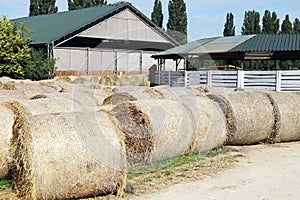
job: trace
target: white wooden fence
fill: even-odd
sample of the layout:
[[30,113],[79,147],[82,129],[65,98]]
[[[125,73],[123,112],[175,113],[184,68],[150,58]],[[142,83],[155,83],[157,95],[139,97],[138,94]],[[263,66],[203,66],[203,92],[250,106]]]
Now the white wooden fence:
[[244,88],[263,89],[277,91],[285,91],[289,92],[294,91],[300,91],[300,71],[155,71],[155,85],[169,85],[175,87],[193,86],[194,85],[207,84],[214,87],[237,88]]

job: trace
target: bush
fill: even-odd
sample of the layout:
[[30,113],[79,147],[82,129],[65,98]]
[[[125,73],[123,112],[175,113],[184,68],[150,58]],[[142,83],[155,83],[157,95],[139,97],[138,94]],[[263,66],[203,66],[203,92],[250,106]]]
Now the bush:
[[0,17],[0,77],[5,76],[12,78],[19,79],[27,79],[36,80],[47,79],[51,78],[54,70],[55,60],[52,58],[47,58],[45,51],[41,49],[37,50],[29,47],[31,39],[30,34],[31,32],[23,25],[20,26],[16,23],[11,23],[8,19]]
[[31,59],[27,60],[25,60],[25,66],[23,70],[24,72],[24,78],[26,79],[30,79],[36,81],[38,80],[49,79],[53,77],[54,67],[55,63],[55,59],[51,58],[47,58],[47,56],[44,50],[39,50],[31,49]]
[[22,61],[30,59],[30,50],[29,43],[30,39],[29,32],[23,25],[19,30],[16,23],[11,23],[8,19],[4,18],[0,18],[0,50],[1,48],[0,55],[0,76],[7,76],[13,78],[22,78],[24,74],[23,69]]

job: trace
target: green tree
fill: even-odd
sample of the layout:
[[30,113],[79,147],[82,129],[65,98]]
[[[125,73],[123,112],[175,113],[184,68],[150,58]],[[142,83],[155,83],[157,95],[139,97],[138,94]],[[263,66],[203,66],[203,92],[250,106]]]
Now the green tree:
[[296,33],[300,33],[300,20],[297,18],[295,18],[295,20],[293,24],[293,32]]
[[242,28],[242,35],[258,34],[261,33],[260,20],[260,14],[256,11],[252,10],[254,11],[246,11],[244,16],[244,20]]
[[34,16],[48,14],[57,13],[58,9],[56,5],[55,7],[56,0],[30,0],[29,12],[29,16]]
[[274,27],[270,11],[268,10],[266,10],[264,15],[262,19],[262,33],[266,34],[270,34],[274,32]]
[[158,26],[158,27],[162,28],[163,26],[163,19],[162,8],[162,4],[160,0],[155,0],[154,4],[153,11],[151,14],[151,18],[152,22]]
[[68,8],[69,10],[73,10],[85,8],[97,6],[105,5],[107,4],[107,0],[68,0]]
[[37,50],[32,48],[30,52],[31,58],[32,59],[28,59],[24,60],[24,64],[25,66],[23,70],[25,79],[30,79],[35,81],[52,78],[54,70],[55,60],[54,58],[48,58],[47,55],[43,49]]
[[235,34],[234,18],[233,14],[231,13],[227,13],[226,17],[226,21],[224,27],[223,36],[234,36]]
[[175,39],[181,44],[183,44],[187,43],[187,27],[188,23],[187,20],[186,3],[182,0],[169,0],[168,8],[169,16],[168,22],[167,25],[167,32]]
[[1,48],[0,55],[0,76],[7,76],[13,78],[22,78],[24,74],[23,69],[24,68],[23,61],[31,58],[30,51],[30,47],[28,46],[30,41],[29,36],[29,32],[23,25],[19,30],[16,23],[11,23],[8,19],[2,18],[0,20],[0,50]]
[[275,34],[279,33],[280,25],[279,19],[278,18],[276,12],[272,12],[272,20],[274,29],[273,30],[274,35]]
[[285,18],[282,23],[281,28],[281,33],[292,33],[293,31],[292,24],[289,18],[289,17],[288,13],[285,17]]

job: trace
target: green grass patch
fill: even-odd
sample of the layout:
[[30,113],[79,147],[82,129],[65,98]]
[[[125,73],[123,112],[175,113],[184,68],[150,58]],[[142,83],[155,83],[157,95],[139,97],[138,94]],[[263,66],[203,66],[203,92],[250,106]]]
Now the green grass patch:
[[10,181],[6,180],[0,180],[0,191],[7,190],[7,189],[11,189],[12,187],[12,183]]
[[221,146],[223,147],[216,148],[212,150],[205,153],[204,155],[208,157],[213,157],[217,156],[221,154],[224,154],[230,152],[235,152],[239,151],[234,148],[225,146]]

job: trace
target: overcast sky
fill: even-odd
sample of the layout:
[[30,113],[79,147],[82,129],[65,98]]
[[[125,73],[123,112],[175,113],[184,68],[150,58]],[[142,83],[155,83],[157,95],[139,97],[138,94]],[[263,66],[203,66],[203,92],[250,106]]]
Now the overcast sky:
[[[280,25],[286,13],[290,15],[290,20],[293,22],[296,17],[300,18],[300,0],[226,0],[228,1],[220,0],[186,0],[188,16],[188,37],[190,41],[208,37],[222,36],[225,21],[226,13],[232,12],[235,18],[236,35],[240,35],[245,11],[252,10],[256,10],[263,16],[265,10],[275,11],[280,19]],[[10,19],[28,16],[29,4],[29,0],[0,0],[0,15],[8,17]],[[154,0],[127,0],[130,2],[143,13],[150,18],[153,7]],[[164,19],[164,27],[167,22],[168,16],[168,0],[161,0],[163,5]],[[55,0],[60,12],[67,10],[67,0]],[[108,0],[109,3],[116,2],[113,0]]]

